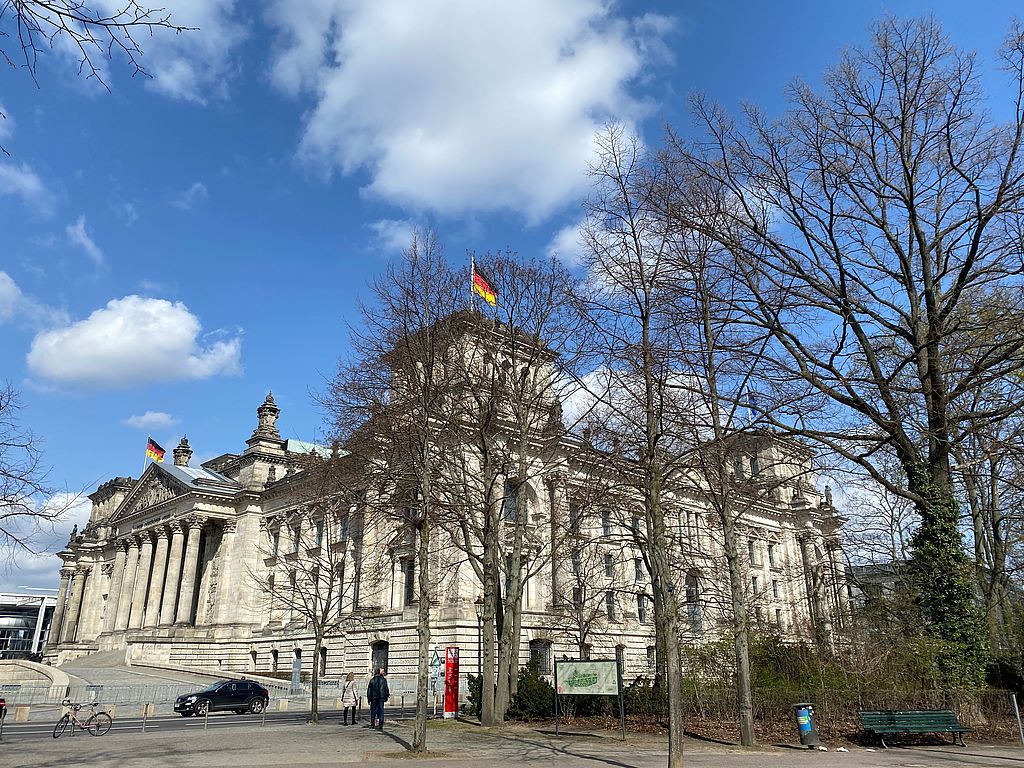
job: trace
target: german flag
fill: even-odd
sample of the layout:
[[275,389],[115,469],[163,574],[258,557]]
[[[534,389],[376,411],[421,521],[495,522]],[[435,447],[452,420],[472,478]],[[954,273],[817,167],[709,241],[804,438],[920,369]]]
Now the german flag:
[[497,292],[492,286],[491,282],[483,275],[475,265],[475,261],[471,261],[472,283],[472,288],[474,292],[482,298],[491,306],[495,306],[497,299]]
[[157,462],[162,462],[165,454],[165,450],[149,436],[147,443],[146,457],[152,459]]

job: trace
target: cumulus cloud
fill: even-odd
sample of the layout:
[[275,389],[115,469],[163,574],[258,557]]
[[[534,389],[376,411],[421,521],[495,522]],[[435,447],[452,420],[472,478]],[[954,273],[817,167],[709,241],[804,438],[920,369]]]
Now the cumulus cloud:
[[98,266],[103,264],[104,260],[104,255],[102,250],[92,238],[87,229],[85,214],[79,216],[75,223],[71,224],[66,227],[66,233],[71,243],[81,248],[90,259]]
[[581,229],[583,225],[583,221],[577,221],[560,229],[555,235],[547,247],[545,252],[550,257],[556,257],[569,266],[578,266],[583,262],[584,248]]
[[410,245],[416,225],[411,220],[402,220],[384,219],[372,223],[367,226],[375,233],[378,248],[385,254],[400,253]]
[[60,492],[42,501],[39,507],[48,513],[60,515],[55,521],[42,521],[26,518],[19,518],[12,533],[31,545],[32,551],[14,551],[11,568],[0,571],[0,591],[23,591],[20,587],[43,588],[54,588],[58,587],[61,562],[56,555],[67,543],[73,526],[77,525],[80,532],[89,521],[91,502],[85,495],[64,492]]
[[0,195],[12,195],[20,198],[25,205],[36,209],[48,214],[52,206],[52,195],[36,172],[24,163],[17,165],[10,163],[0,162]]
[[162,411],[147,411],[140,415],[134,415],[124,419],[122,423],[130,427],[142,429],[152,429],[169,428],[177,424],[179,420],[170,414]]
[[190,187],[180,192],[172,201],[173,206],[186,210],[190,210],[197,204],[207,199],[209,195],[207,188],[203,183],[196,181]]
[[25,294],[8,273],[0,270],[0,324],[8,322],[20,322],[31,327],[44,327],[68,321],[67,314],[62,310],[50,307]]
[[662,17],[621,18],[605,0],[529,0],[501,5],[467,0],[424,3],[413,0],[382,0],[372,3],[347,3],[342,0],[275,0],[269,13],[270,22],[280,30],[272,76],[279,87],[291,94],[309,93],[316,97],[301,140],[300,155],[315,164],[326,164],[343,172],[369,171],[368,194],[399,205],[449,214],[510,209],[537,221],[582,194],[588,185],[586,170],[594,155],[593,134],[611,119],[631,124],[648,110],[629,91],[658,47],[651,40],[663,34],[670,21]]
[[41,332],[34,338],[26,361],[33,374],[52,382],[110,389],[130,387],[158,381],[205,378],[241,373],[241,337],[237,335],[217,340],[200,338],[201,323],[183,303],[132,295],[111,301],[104,308],[94,311],[88,318],[66,326]]

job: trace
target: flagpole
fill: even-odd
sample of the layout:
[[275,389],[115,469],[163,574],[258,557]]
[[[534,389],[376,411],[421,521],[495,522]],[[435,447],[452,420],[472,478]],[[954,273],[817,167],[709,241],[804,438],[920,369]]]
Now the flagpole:
[[[142,474],[144,474],[146,467],[146,461],[148,457],[146,453],[144,453],[144,457],[143,464]],[[151,440],[151,435],[147,435],[147,452],[148,450],[149,443]],[[141,479],[141,473],[140,476]]]

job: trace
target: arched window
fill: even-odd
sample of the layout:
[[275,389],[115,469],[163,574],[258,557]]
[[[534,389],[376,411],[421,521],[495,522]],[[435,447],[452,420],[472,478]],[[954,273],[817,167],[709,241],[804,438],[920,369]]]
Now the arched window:
[[539,674],[544,675],[551,675],[551,652],[552,646],[551,641],[547,640],[536,639],[530,641],[529,646],[531,662],[535,662],[538,667]]
[[320,647],[320,675],[326,675],[327,671],[327,656],[328,652],[326,647]]
[[387,670],[388,666],[389,642],[381,640],[371,644],[371,669],[375,671],[381,668]]
[[279,653],[278,649],[271,649],[271,672],[278,672]]

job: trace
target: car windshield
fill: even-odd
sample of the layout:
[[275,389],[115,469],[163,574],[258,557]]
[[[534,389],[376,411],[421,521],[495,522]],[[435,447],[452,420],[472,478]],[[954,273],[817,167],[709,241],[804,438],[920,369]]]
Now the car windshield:
[[205,693],[211,693],[217,691],[221,686],[226,684],[227,681],[219,681],[212,684],[208,687],[200,692]]

